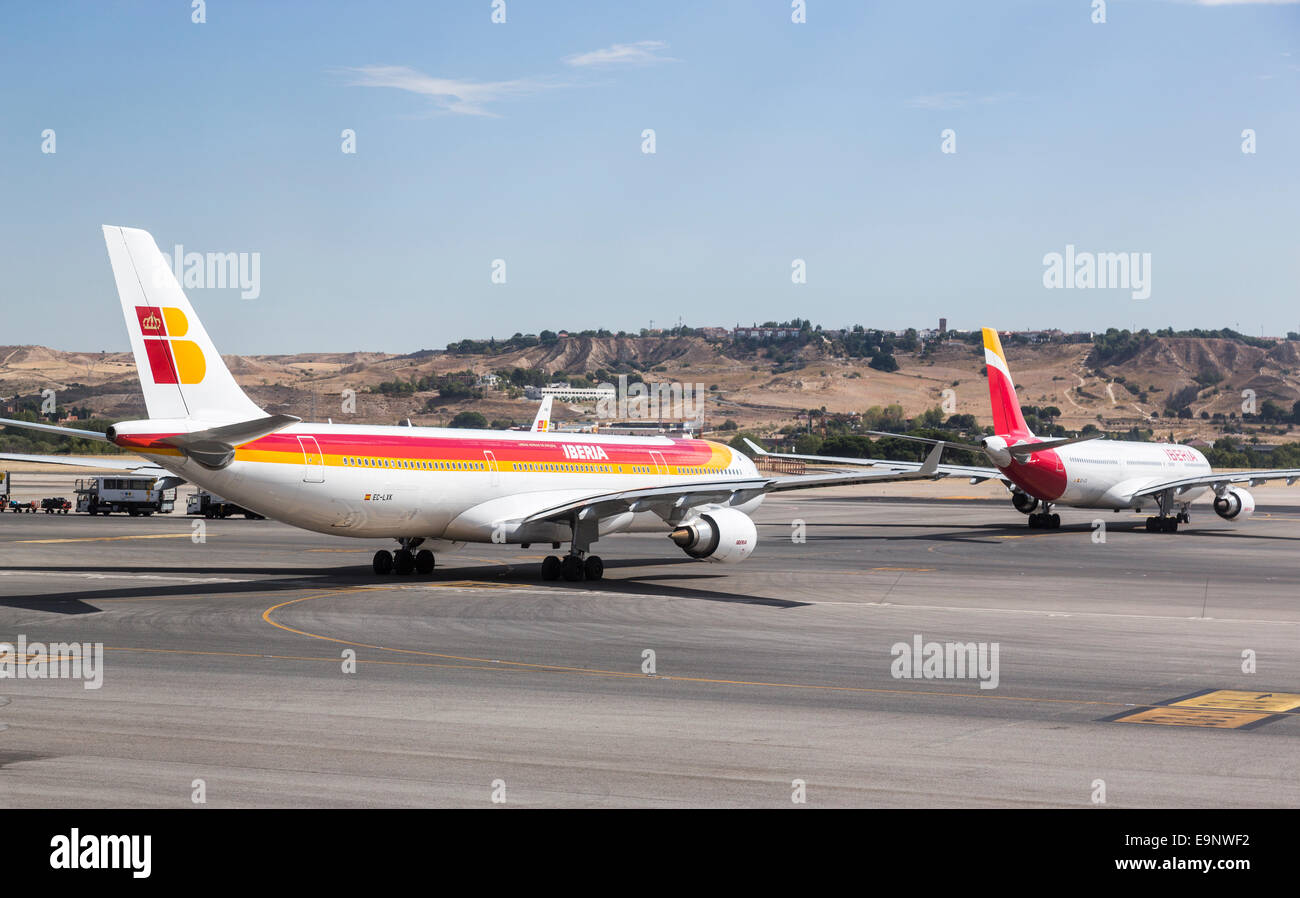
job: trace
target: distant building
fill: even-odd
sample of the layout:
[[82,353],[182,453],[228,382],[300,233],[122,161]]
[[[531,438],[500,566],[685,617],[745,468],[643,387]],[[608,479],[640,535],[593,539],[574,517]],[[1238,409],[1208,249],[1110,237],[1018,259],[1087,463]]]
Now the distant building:
[[561,383],[555,383],[543,388],[529,386],[525,388],[525,396],[530,399],[539,400],[547,396],[551,396],[558,400],[570,402],[595,402],[603,398],[616,399],[616,389],[612,386],[601,388],[577,388]]
[[733,339],[739,340],[746,339],[752,340],[767,339],[785,339],[797,337],[800,333],[800,329],[791,327],[739,327],[732,330]]

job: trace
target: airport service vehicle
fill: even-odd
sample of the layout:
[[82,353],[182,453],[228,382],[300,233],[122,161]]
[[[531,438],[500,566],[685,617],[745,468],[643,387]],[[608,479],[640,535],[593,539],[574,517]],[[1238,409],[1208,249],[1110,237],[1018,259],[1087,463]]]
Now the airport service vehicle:
[[[755,550],[758,532],[751,515],[769,492],[861,483],[937,477],[942,446],[934,447],[924,464],[894,469],[790,477],[760,474],[748,457],[714,441],[660,437],[308,423],[288,414],[268,415],[245,394],[231,375],[150,234],[141,230],[106,225],[103,230],[149,417],[114,424],[103,434],[50,425],[0,419],[3,424],[109,442],[144,459],[128,468],[136,474],[159,476],[164,487],[189,482],[267,517],[320,533],[397,540],[398,551],[379,550],[371,561],[375,573],[429,573],[435,564],[432,550],[470,542],[570,544],[564,559],[550,554],[541,565],[544,579],[601,579],[605,565],[590,547],[604,536],[627,532],[661,532],[690,558],[726,563],[741,562]],[[42,461],[85,464],[51,455]],[[99,467],[123,468],[122,462],[100,462]]]
[[37,506],[35,501],[25,502],[20,502],[16,500],[9,500],[8,507],[13,513],[34,513]]
[[187,502],[186,515],[201,515],[207,518],[218,518],[222,519],[241,514],[247,519],[261,519],[265,517],[226,500],[205,490],[200,489],[191,494]]
[[174,506],[174,491],[158,488],[154,477],[95,476],[76,480],[77,511],[94,515],[124,512],[132,516],[149,516],[155,513],[170,513]]
[[67,499],[63,497],[54,497],[41,499],[41,508],[47,514],[66,514],[72,509],[72,503]]
[[[972,483],[999,478],[1011,490],[1013,507],[1027,516],[1030,528],[1059,528],[1061,516],[1051,510],[1056,506],[1120,510],[1151,508],[1157,512],[1146,520],[1147,532],[1177,533],[1179,523],[1190,523],[1189,505],[1199,497],[1211,493],[1214,513],[1227,521],[1249,518],[1256,505],[1245,485],[1253,486],[1269,480],[1285,479],[1289,486],[1300,478],[1300,469],[1261,470],[1231,473],[1214,472],[1203,454],[1193,447],[1167,443],[1104,440],[1098,435],[1046,439],[1035,436],[1026,424],[998,333],[991,328],[982,329],[994,431],[975,445],[948,441],[944,445],[977,450],[990,460],[992,468],[941,466],[944,474],[969,476]],[[898,468],[899,462],[774,453],[776,457],[869,466],[883,464]],[[892,434],[880,434],[931,443],[938,441]],[[751,443],[751,448],[761,454],[764,450]]]
[[11,475],[10,472],[0,472],[0,509],[6,507],[9,500]]

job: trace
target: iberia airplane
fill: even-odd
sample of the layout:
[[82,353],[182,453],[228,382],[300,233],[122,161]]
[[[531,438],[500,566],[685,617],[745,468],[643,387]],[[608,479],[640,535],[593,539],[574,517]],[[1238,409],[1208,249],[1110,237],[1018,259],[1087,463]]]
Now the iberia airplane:
[[[924,464],[908,463],[902,469],[786,477],[762,475],[750,459],[722,444],[703,440],[556,433],[548,430],[549,410],[544,404],[530,432],[308,423],[286,414],[268,415],[243,392],[225,365],[149,232],[105,225],[104,234],[149,416],[112,425],[105,434],[5,419],[0,424],[105,441],[143,457],[130,471],[162,474],[161,489],[187,481],[264,516],[316,532],[355,537],[396,539],[399,550],[375,552],[374,572],[429,573],[435,564],[430,546],[446,548],[467,542],[570,544],[566,557],[548,556],[541,566],[544,579],[601,579],[605,566],[589,549],[600,538],[614,533],[660,531],[692,558],[733,564],[750,556],[758,540],[752,514],[769,492],[858,483],[935,478],[947,473],[939,463],[942,445],[934,447]],[[0,458],[51,461],[123,469],[123,464],[102,459],[0,454]]]
[[[1226,521],[1249,517],[1256,507],[1252,495],[1240,484],[1257,485],[1268,480],[1285,479],[1289,486],[1300,478],[1300,469],[1259,470],[1236,473],[1214,472],[1203,454],[1193,447],[1167,443],[1102,440],[1100,435],[1045,439],[1035,436],[1026,424],[997,330],[982,329],[994,432],[975,445],[949,441],[945,445],[981,451],[994,468],[940,465],[940,472],[970,477],[972,483],[998,478],[1011,490],[1013,507],[1027,515],[1030,528],[1060,528],[1060,515],[1052,511],[1053,505],[1114,510],[1153,508],[1157,514],[1146,519],[1147,532],[1176,532],[1180,523],[1190,523],[1189,506],[1196,499],[1211,492],[1214,512]],[[880,460],[788,454],[774,456],[861,466],[886,465],[898,471],[907,463]],[[940,441],[872,431],[881,435],[932,443]],[[751,442],[750,447],[758,454],[769,454]]]

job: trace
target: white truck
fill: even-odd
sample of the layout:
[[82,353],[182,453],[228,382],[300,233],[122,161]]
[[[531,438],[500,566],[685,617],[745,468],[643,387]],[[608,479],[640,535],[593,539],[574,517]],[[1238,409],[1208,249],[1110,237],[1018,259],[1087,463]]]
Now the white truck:
[[124,512],[132,516],[148,516],[154,513],[171,513],[174,507],[175,489],[158,490],[155,478],[146,478],[108,475],[85,478],[76,480],[77,512],[87,512],[92,515]]

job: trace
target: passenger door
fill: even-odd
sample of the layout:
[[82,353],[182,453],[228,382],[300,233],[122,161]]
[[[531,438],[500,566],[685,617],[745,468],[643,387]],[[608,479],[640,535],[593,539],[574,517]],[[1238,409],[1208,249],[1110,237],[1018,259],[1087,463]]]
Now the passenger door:
[[322,483],[324,479],[324,467],[323,456],[315,436],[298,436],[298,440],[304,456],[303,481],[313,483]]

